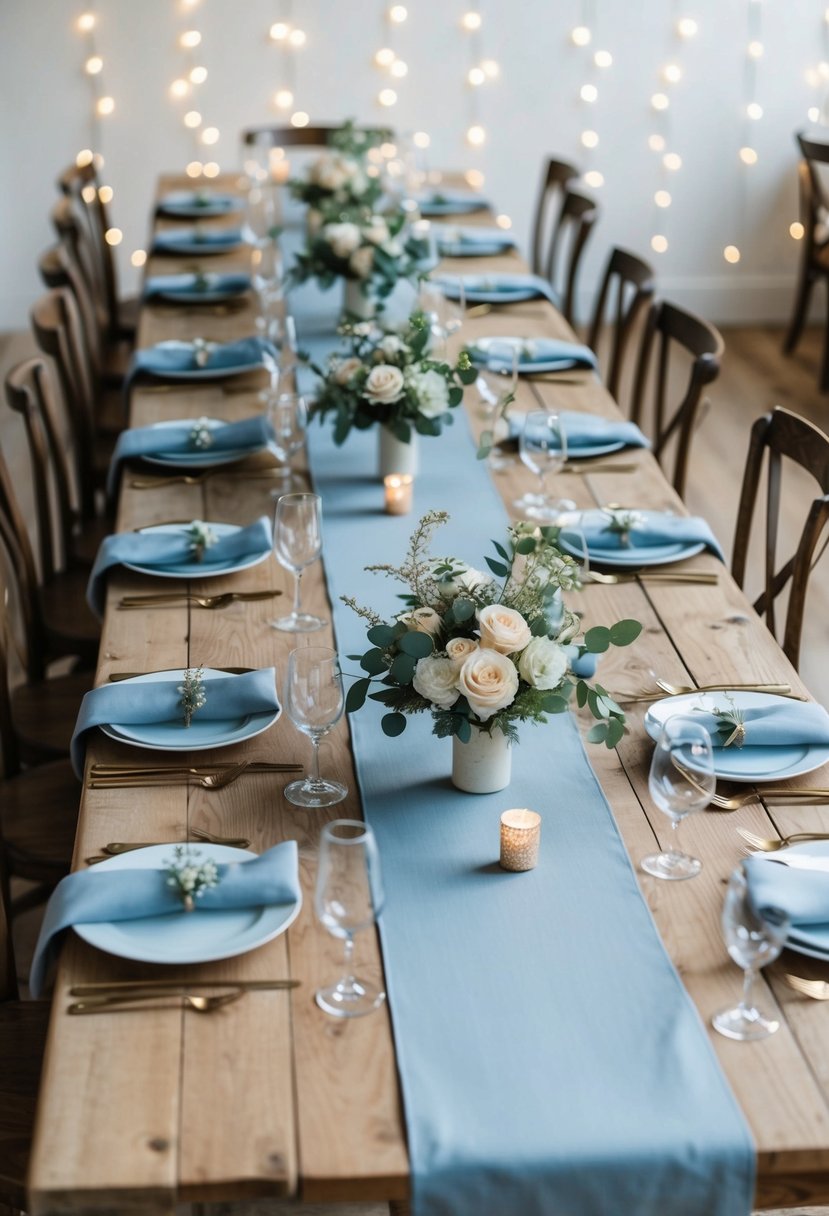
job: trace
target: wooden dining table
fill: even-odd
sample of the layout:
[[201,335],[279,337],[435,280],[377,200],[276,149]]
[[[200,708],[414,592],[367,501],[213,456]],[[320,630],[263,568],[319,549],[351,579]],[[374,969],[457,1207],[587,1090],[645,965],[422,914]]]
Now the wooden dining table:
[[[81,869],[111,841],[185,842],[192,827],[249,840],[256,853],[288,838],[298,841],[304,907],[290,930],[247,954],[211,964],[171,967],[135,963],[98,951],[70,932],[58,966],[30,1172],[30,1207],[34,1216],[89,1212],[171,1212],[176,1203],[294,1196],[305,1202],[390,1201],[404,1210],[411,1184],[389,1009],[355,1020],[334,1020],[314,1005],[314,989],[338,975],[341,945],[317,922],[313,898],[319,830],[331,818],[362,817],[347,721],[341,722],[322,748],[324,769],[349,786],[347,801],[324,811],[294,807],[283,796],[286,773],[246,773],[221,791],[194,784],[113,789],[90,788],[90,764],[155,762],[157,757],[94,734],[90,743],[72,868]],[[824,976],[825,964],[787,955],[763,974],[763,1000],[781,1017],[780,1031],[761,1043],[739,1043],[711,1034],[716,1053],[756,1139],[758,1207],[829,1202],[829,1007],[790,991],[782,973]],[[607,586],[592,584],[569,597],[588,625],[631,616],[645,626],[634,646],[602,658],[601,682],[616,693],[655,688],[653,673],[678,685],[786,681],[803,697],[809,692],[720,562],[709,553],[682,562],[681,570],[715,572],[715,584],[634,581]],[[124,673],[193,667],[275,667],[283,680],[294,638],[270,627],[291,593],[290,576],[272,558],[240,573],[178,584],[116,569],[109,579],[96,686]],[[668,951],[703,1021],[737,997],[741,976],[724,949],[720,925],[724,883],[743,853],[738,826],[764,835],[829,828],[829,807],[763,804],[761,787],[755,800],[737,812],[696,814],[684,826],[684,843],[704,864],[693,882],[664,883],[640,874],[641,887]],[[138,463],[124,468],[116,530],[194,518],[244,524],[272,510],[280,473],[256,458],[191,483]],[[615,751],[593,746],[588,752],[633,862],[668,842],[672,826],[647,795],[651,742],[643,727],[644,702],[628,705],[628,730]],[[70,1017],[70,989],[82,983],[172,977],[185,983],[295,979],[294,990],[254,990],[226,1009],[204,1017],[178,1007]],[[263,410],[259,394],[268,376],[257,374],[195,383],[144,379],[133,386],[130,425],[204,416],[235,421]],[[555,490],[583,508],[615,502],[643,508],[686,510],[647,449],[631,449],[606,458],[600,471],[570,464],[556,479]],[[232,340],[255,332],[256,304],[247,294],[239,306],[144,303],[137,338],[141,348],[168,338]],[[574,337],[551,303],[536,301],[470,312],[457,341],[501,335]],[[520,379],[515,408],[564,408],[617,417],[618,407],[596,378]],[[270,731],[198,759],[308,762],[308,743],[284,714]],[[133,611],[118,607],[124,594],[179,588],[194,594],[275,589],[282,597],[209,609],[185,602]],[[303,603],[330,621],[323,556],[303,577]],[[507,515],[516,516],[512,501],[533,486],[530,473],[518,463],[495,475]],[[526,269],[515,251],[494,258],[445,261],[441,269],[460,273]],[[377,937],[364,933],[357,946],[361,969],[381,979],[383,966]],[[247,270],[251,251],[245,248],[199,261],[204,270]],[[149,257],[148,275],[191,269],[193,258]],[[465,405],[474,434],[484,426],[476,391],[467,390]],[[790,785],[829,785],[825,768]],[[187,178],[165,176],[158,192],[189,186]],[[294,483],[308,484],[307,466],[298,459]],[[228,175],[212,184],[235,192],[241,185]],[[647,994],[642,993],[642,1035],[648,1035]],[[355,532],[354,567],[366,561]],[[328,625],[313,640],[336,643]],[[742,453],[734,453],[734,477],[740,474]],[[462,222],[493,222],[484,212]]]

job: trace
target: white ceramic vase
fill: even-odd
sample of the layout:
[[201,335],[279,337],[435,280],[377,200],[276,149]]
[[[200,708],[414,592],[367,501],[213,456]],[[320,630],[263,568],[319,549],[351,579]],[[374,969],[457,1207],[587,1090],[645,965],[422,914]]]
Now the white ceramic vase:
[[373,318],[376,314],[377,305],[375,297],[371,294],[364,294],[362,290],[362,280],[344,278],[344,287],[343,308],[345,312],[366,320]]
[[489,734],[473,726],[470,741],[465,744],[453,735],[453,751],[452,782],[455,787],[466,792],[481,794],[492,793],[502,790],[509,784],[511,777],[511,742],[496,726]]
[[381,479],[391,474],[407,474],[414,476],[418,473],[419,437],[414,430],[408,443],[397,438],[389,428],[383,425],[377,427],[379,437],[378,452],[378,474]]

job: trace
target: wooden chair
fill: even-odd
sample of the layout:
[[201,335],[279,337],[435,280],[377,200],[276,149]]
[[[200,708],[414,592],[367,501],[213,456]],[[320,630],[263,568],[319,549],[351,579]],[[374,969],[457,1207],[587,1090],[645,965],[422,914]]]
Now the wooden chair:
[[[740,587],[744,586],[749,542],[763,466],[767,456],[766,521],[764,547],[764,590],[754,604],[756,611],[764,617],[771,632],[776,635],[775,602],[782,590],[788,586],[789,596],[782,642],[782,650],[797,669],[798,664],[807,589],[816,548],[829,518],[829,437],[811,422],[781,407],[775,407],[772,412],[758,419],[752,428],[737,517],[732,568],[733,577]],[[783,456],[794,462],[816,479],[821,492],[810,505],[794,555],[777,569],[777,556]]]
[[547,264],[546,249],[553,237],[557,215],[569,183],[580,176],[579,170],[570,163],[548,157],[546,163],[543,167],[540,187],[534,217],[532,241],[532,273],[543,274]]
[[618,400],[627,351],[637,323],[644,309],[653,298],[655,290],[655,277],[652,268],[644,261],[628,251],[616,247],[611,252],[600,287],[586,343],[596,354],[604,331],[609,303],[612,321],[610,354],[604,380],[609,393]]
[[[653,424],[650,429],[654,453],[664,466],[668,457],[667,449],[675,441],[672,482],[680,496],[684,493],[691,446],[705,387],[718,377],[724,346],[722,337],[714,327],[695,315],[665,301],[659,301],[651,306],[640,344],[635,372],[631,414],[632,421],[642,425],[649,379],[653,370]],[[673,395],[670,375],[673,361],[681,350],[690,360],[688,378],[681,383],[682,393]],[[656,348],[655,368],[653,357]]]
[[[803,158],[798,167],[800,203],[800,219],[804,229],[804,235],[801,241],[801,260],[792,319],[784,341],[784,353],[792,353],[798,344],[807,316],[812,290],[817,280],[825,279],[829,291],[829,201],[825,192],[818,165],[829,164],[829,144],[811,140],[799,133],[797,137]],[[829,391],[829,307],[827,309],[820,383],[821,391]]]
[[[299,128],[291,126],[275,125],[263,125],[244,129],[241,136],[243,144],[249,146],[292,147],[296,148],[331,147],[332,136],[342,129],[342,123],[329,123]],[[394,137],[392,128],[372,127],[365,127],[364,130],[380,133],[390,140]]]
[[37,1100],[51,1004],[46,1001],[20,1001],[12,939],[6,868],[3,859],[3,847],[0,841],[0,1210],[21,1211],[26,1208],[26,1182]]
[[550,240],[541,272],[550,283],[558,299],[560,308],[565,318],[571,325],[575,325],[575,306],[577,278],[584,249],[599,215],[597,202],[568,188],[564,194],[560,210]]

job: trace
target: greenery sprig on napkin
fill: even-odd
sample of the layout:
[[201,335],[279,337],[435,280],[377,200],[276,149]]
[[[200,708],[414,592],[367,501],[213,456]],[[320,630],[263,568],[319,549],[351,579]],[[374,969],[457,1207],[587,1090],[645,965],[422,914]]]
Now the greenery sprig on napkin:
[[725,748],[733,745],[739,749],[745,745],[746,739],[745,715],[736,705],[732,697],[725,693],[725,698],[729,703],[730,708],[726,709],[715,706],[709,711],[701,707],[696,707],[698,712],[709,712],[713,714],[718,723],[719,745]]
[[203,667],[185,669],[182,685],[178,686],[177,691],[182,694],[180,704],[184,713],[184,723],[186,728],[190,727],[193,714],[203,707],[207,702],[207,696],[203,686]]
[[220,880],[216,863],[209,859],[197,864],[196,859],[201,855],[199,850],[180,845],[175,847],[174,859],[165,863],[165,868],[168,874],[167,885],[176,889],[180,896],[185,910],[189,912],[194,910],[195,900],[203,896],[206,891],[217,886]]

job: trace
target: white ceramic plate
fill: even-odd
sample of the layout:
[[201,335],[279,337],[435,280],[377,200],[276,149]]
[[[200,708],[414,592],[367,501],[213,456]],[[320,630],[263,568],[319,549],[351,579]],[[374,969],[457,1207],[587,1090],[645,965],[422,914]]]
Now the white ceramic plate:
[[[618,568],[655,566],[679,561],[696,555],[706,549],[703,542],[673,542],[665,545],[652,545],[629,549],[615,548],[604,549],[594,546],[588,549],[589,560],[598,565]],[[601,513],[594,509],[589,512],[568,514],[567,521],[559,537],[559,545],[564,552],[579,558],[584,558],[583,539],[576,530],[582,514],[592,522]]]
[[[273,711],[266,711],[224,719],[204,720],[195,715],[189,728],[185,728],[182,719],[156,723],[126,724],[109,724],[99,726],[103,733],[114,740],[141,748],[174,752],[193,752],[228,746],[253,738],[271,727],[281,715],[281,707]],[[183,679],[184,669],[149,673],[123,681],[123,685],[168,680]],[[231,673],[205,667],[204,675],[211,678],[233,678]]]
[[[244,557],[224,562],[209,563],[192,561],[163,566],[146,566],[126,562],[122,563],[125,568],[143,574],[161,578],[209,578],[238,572],[259,564],[270,556],[273,548],[269,547]],[[162,533],[173,534],[183,532],[189,525],[183,524],[161,524],[139,529],[143,533]],[[219,538],[230,535],[241,530],[238,525],[211,522],[207,525],[216,533]]]
[[[778,746],[747,746],[741,749],[718,747],[714,749],[715,771],[718,778],[739,783],[752,783],[772,780],[776,782],[813,771],[829,761],[829,746],[817,744]],[[785,701],[789,704],[797,704],[774,694],[739,690],[720,693],[694,693],[664,698],[651,706],[645,715],[644,726],[651,738],[657,739],[666,719],[679,714],[693,715],[696,706],[710,711],[714,705],[726,706],[725,696],[730,697],[737,709],[752,709]]]
[[[166,468],[178,468],[190,466],[197,468],[208,468],[236,462],[264,449],[247,447],[236,449],[224,449],[212,452],[209,448],[202,451],[194,450],[182,452],[158,453],[151,455],[143,455],[139,458],[145,463]],[[159,429],[171,426],[181,426],[183,421],[195,421],[193,420],[171,420],[152,424]],[[224,420],[207,418],[206,423],[207,428],[212,430],[227,424]]]
[[[215,961],[240,955],[266,943],[286,931],[299,914],[302,904],[301,897],[293,904],[242,909],[208,911],[198,908],[192,913],[176,913],[118,922],[100,922],[75,925],[75,931],[85,942],[115,956],[141,962],[179,965]],[[174,845],[156,845],[112,857],[98,864],[96,870],[162,869],[173,856]],[[198,845],[201,860],[211,859],[220,864],[256,857],[251,851],[224,846]]]

